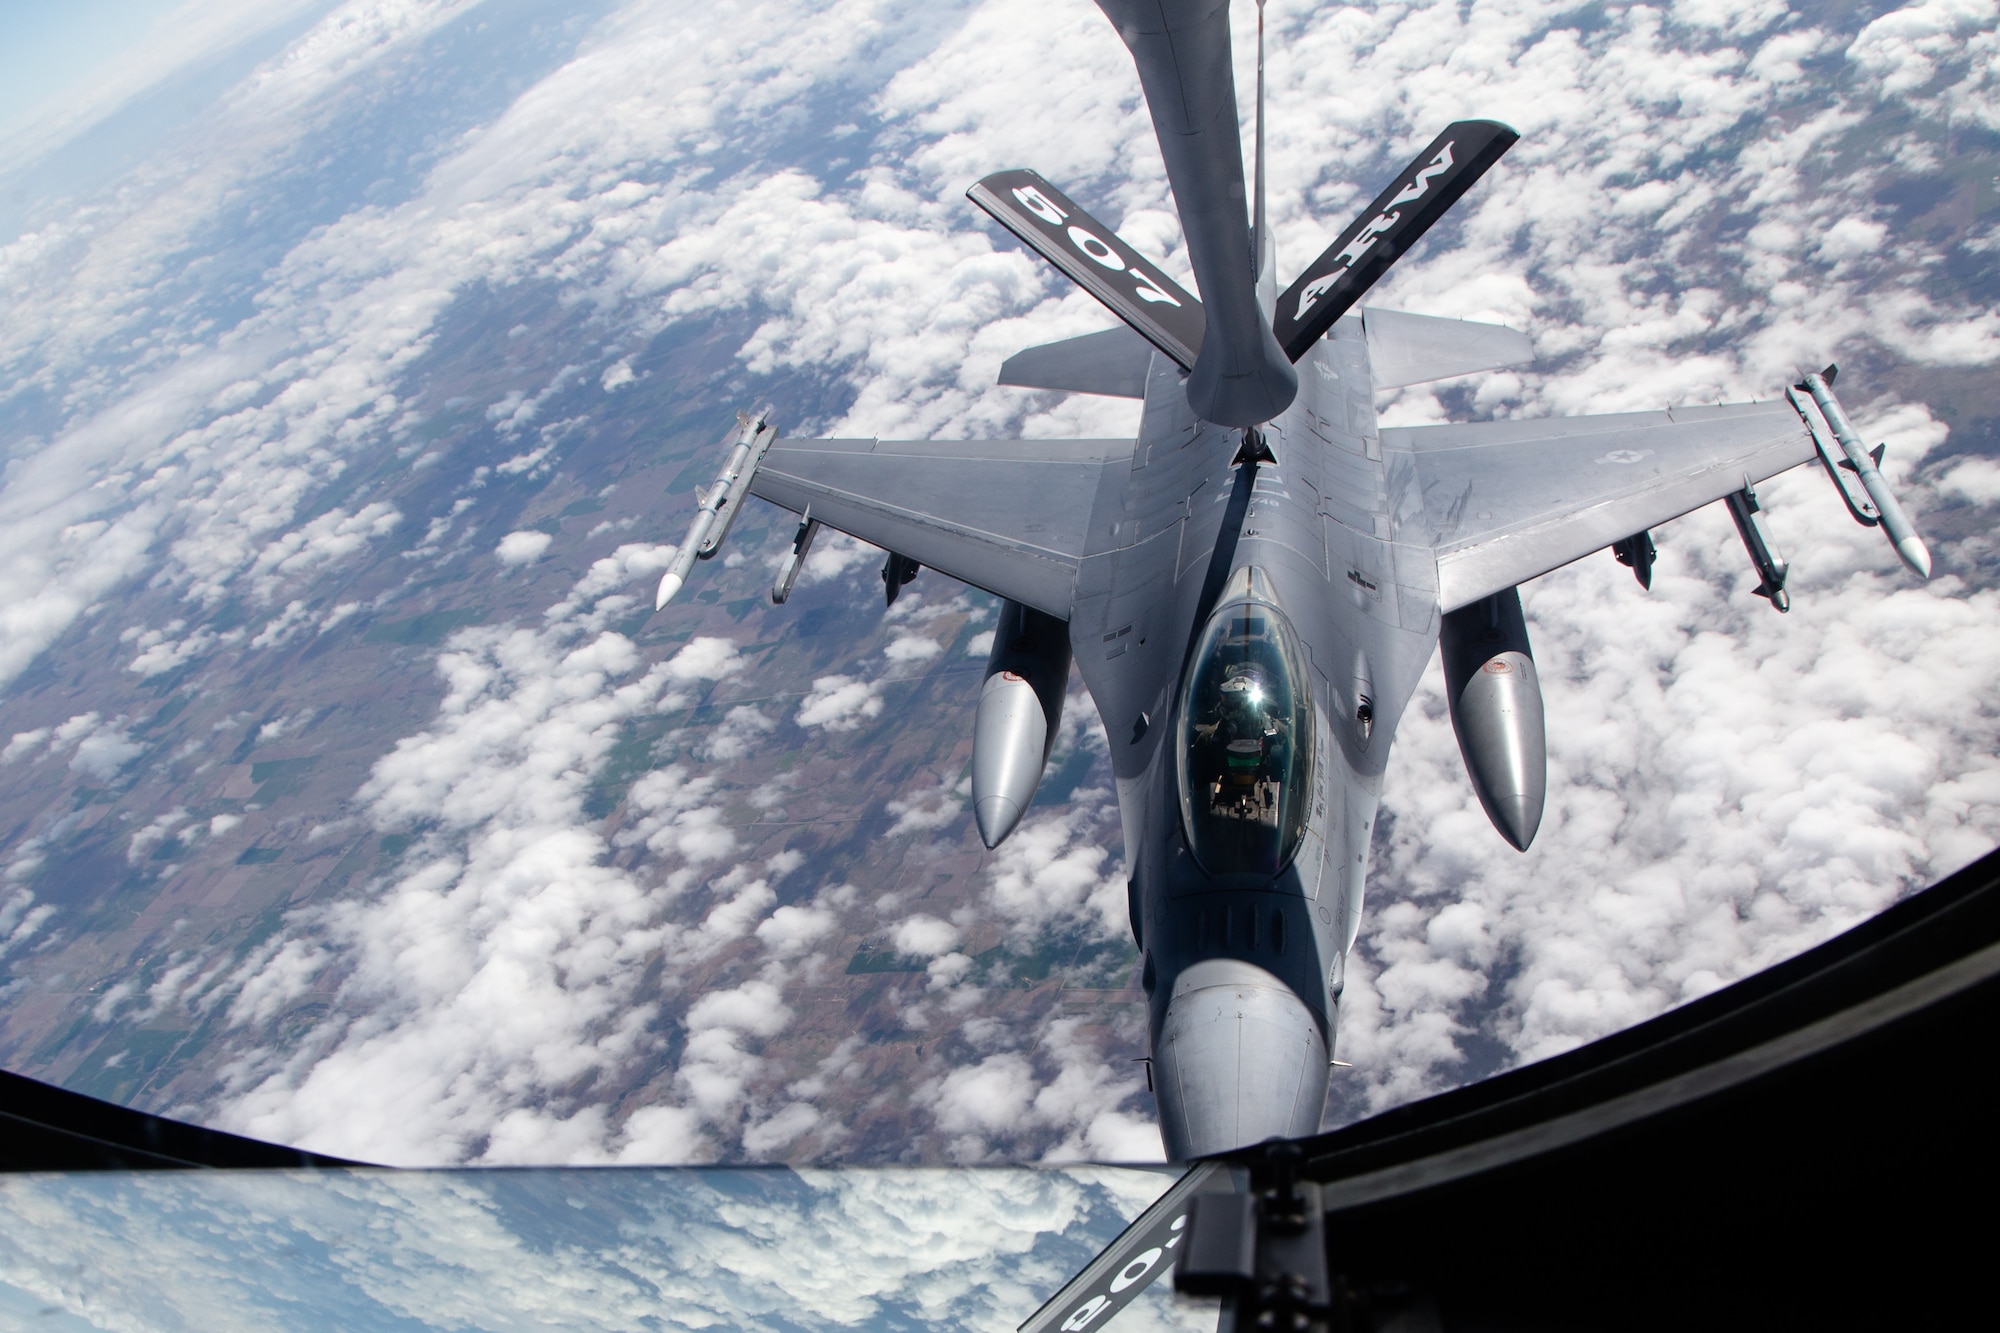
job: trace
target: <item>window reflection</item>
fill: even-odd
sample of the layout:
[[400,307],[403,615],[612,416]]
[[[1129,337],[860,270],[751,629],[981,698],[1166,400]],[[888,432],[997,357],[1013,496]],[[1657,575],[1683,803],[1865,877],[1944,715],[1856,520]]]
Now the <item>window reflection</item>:
[[1190,850],[1209,873],[1275,873],[1291,860],[1303,832],[1309,808],[1312,728],[1309,680],[1294,635],[1252,571],[1245,571],[1205,629],[1180,708],[1180,799]]

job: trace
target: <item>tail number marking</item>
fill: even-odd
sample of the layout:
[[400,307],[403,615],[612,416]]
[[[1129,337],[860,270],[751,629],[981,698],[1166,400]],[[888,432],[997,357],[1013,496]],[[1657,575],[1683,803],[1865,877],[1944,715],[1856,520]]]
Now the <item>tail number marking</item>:
[[1020,205],[1052,228],[1062,232],[1073,248],[1101,267],[1116,272],[1125,272],[1134,280],[1134,294],[1142,301],[1155,304],[1163,303],[1178,308],[1182,303],[1166,291],[1140,267],[1128,265],[1109,242],[1078,225],[1065,226],[1068,214],[1033,185],[1013,188],[1011,192]]

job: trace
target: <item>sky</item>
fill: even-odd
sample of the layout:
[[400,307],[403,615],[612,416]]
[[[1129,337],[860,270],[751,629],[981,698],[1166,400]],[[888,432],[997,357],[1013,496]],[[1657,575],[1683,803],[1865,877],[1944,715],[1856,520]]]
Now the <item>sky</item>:
[[[448,572],[535,599],[442,640],[338,807],[296,838],[405,838],[402,860],[238,948],[157,941],[142,971],[69,980],[98,1031],[204,1024],[222,1035],[191,1113],[261,1136],[396,1162],[652,1161],[837,1154],[851,1089],[874,1076],[859,1045],[780,1059],[856,935],[920,959],[898,1021],[927,1035],[905,1088],[929,1160],[1141,1157],[1158,1149],[1139,1075],[1106,1055],[1131,1034],[1055,1011],[1001,1022],[1005,994],[974,966],[987,942],[1049,935],[1110,945],[1125,934],[1116,812],[1104,785],[1033,815],[944,910],[880,886],[821,880],[799,848],[741,812],[806,808],[816,796],[750,764],[769,750],[865,754],[912,680],[977,653],[983,605],[927,583],[884,612],[868,552],[828,541],[806,583],[840,599],[863,651],[754,696],[730,684],[770,659],[752,629],[719,622],[668,647],[630,630],[679,534],[620,511],[561,541],[495,498],[565,482],[567,461],[649,381],[654,342],[701,330],[742,383],[801,385],[798,432],[919,437],[1114,435],[1134,428],[1131,404],[996,389],[997,364],[1017,348],[1107,326],[1103,311],[967,215],[964,184],[994,168],[1031,162],[1185,280],[1185,261],[1128,55],[1088,3],[719,5],[358,0],[288,14],[159,152],[104,185],[35,195],[0,260],[15,305],[0,338],[10,436],[0,510],[0,689],[10,690],[10,782],[213,783],[220,740],[149,749],[147,682],[203,681],[294,662]],[[1344,1000],[1335,1115],[1358,1115],[1610,1032],[1807,947],[1988,850],[2000,835],[2000,613],[1990,532],[2000,484],[1979,389],[2000,353],[1992,291],[2000,17],[1976,0],[1794,14],[1777,5],[1409,4],[1272,4],[1272,207],[1285,267],[1317,251],[1441,122],[1476,114],[1514,123],[1523,142],[1373,298],[1384,306],[1509,323],[1534,338],[1536,367],[1385,397],[1385,425],[1761,398],[1828,358],[1933,545],[1939,574],[1921,586],[1803,470],[1761,489],[1794,573],[1790,616],[1764,605],[1726,517],[1706,511],[1668,527],[1651,597],[1604,556],[1523,590],[1549,710],[1550,805],[1534,849],[1519,857],[1487,827],[1462,773],[1433,670],[1399,732],[1358,958]],[[0,938],[50,986],[75,938],[34,873],[82,813],[58,801],[11,837]],[[437,404],[421,380],[477,309],[525,309],[559,332],[545,361]],[[257,813],[164,794],[116,838],[132,872],[248,838]],[[884,837],[941,858],[973,836],[953,766],[896,777]],[[237,49],[224,31],[90,92],[34,149],[55,162],[131,93]],[[629,727],[709,707],[608,822],[588,801]],[[49,682],[88,652],[113,662],[128,692],[75,698]],[[318,725],[311,698],[230,726],[282,736]],[[1080,693],[1067,706],[1064,745],[1101,752],[1103,736]],[[464,53],[498,32],[522,37],[494,82]],[[452,412],[480,423],[483,462],[431,433]],[[497,361],[537,329],[528,317],[481,330]],[[591,1092],[654,1065],[640,1097]],[[755,585],[750,556],[705,578]]]
[[59,4],[25,0],[0,0],[0,30],[7,38],[0,46],[0,143],[8,150],[0,162],[25,150],[45,152],[163,82],[224,56],[233,46],[322,5],[304,5],[291,0],[67,0]]
[[97,91],[118,78],[112,67],[154,38],[163,21],[178,7],[169,0],[79,0],[75,3],[49,4],[26,0],[8,0],[0,6],[0,29],[8,38],[0,50],[0,136],[6,135],[48,103],[67,101]]

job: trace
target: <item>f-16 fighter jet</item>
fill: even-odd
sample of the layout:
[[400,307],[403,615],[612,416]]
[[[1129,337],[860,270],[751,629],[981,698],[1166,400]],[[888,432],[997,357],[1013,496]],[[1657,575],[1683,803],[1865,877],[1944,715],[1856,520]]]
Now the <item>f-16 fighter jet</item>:
[[974,724],[973,794],[977,827],[989,847],[1009,837],[1029,805],[1049,753],[1074,660],[1109,736],[1150,1025],[1152,1072],[1166,1154],[1176,1161],[1318,1129],[1334,1053],[1346,961],[1356,941],[1381,782],[1399,717],[1441,640],[1453,722],[1473,786],[1501,836],[1522,850],[1534,839],[1545,802],[1543,709],[1517,585],[1607,547],[1649,582],[1653,528],[1714,500],[1727,501],[1771,603],[1786,609],[1785,571],[1759,516],[1755,484],[1818,456],[1860,521],[1881,524],[1909,565],[1927,577],[1929,557],[1834,398],[1831,366],[1776,401],[1549,420],[1381,428],[1374,403],[1384,389],[1530,361],[1527,338],[1501,327],[1358,307],[1363,292],[1517,140],[1508,127],[1479,119],[1451,124],[1282,292],[1264,198],[1261,49],[1253,189],[1246,189],[1226,0],[1097,0],[1135,58],[1182,226],[1197,297],[1036,173],[1004,170],[973,185],[970,198],[1110,309],[1120,326],[1016,354],[1003,365],[1001,383],[1144,400],[1136,439],[978,440],[780,439],[767,410],[743,415],[725,466],[659,592],[662,606],[716,549],[747,494],[802,516],[772,598],[783,602],[818,529],[826,525],[884,549],[888,599],[925,567],[1004,599]]

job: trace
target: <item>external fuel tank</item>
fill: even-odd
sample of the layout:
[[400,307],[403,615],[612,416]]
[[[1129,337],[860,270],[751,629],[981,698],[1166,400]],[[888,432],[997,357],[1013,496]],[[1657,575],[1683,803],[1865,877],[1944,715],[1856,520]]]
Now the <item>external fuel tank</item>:
[[1443,616],[1441,644],[1451,719],[1472,784],[1491,822],[1514,848],[1525,851],[1534,838],[1543,813],[1546,790],[1546,750],[1544,708],[1517,589],[1510,588]]
[[1014,830],[1028,807],[1041,778],[1059,726],[1072,656],[1066,623],[1012,601],[1003,601],[976,714],[972,774],[973,801],[976,823],[985,846],[994,848]]

